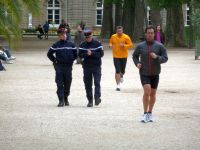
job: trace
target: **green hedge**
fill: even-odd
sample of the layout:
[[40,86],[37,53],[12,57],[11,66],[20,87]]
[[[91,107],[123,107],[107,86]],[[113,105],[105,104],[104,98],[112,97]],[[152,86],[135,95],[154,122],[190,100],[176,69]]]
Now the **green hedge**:
[[26,33],[36,33],[37,32],[35,28],[29,28],[22,30]]
[[[193,31],[192,42],[193,48],[195,45],[195,41],[196,39],[200,39],[200,28],[199,30],[200,27],[193,27]],[[190,35],[190,26],[185,26],[184,29],[184,34],[186,45],[188,45],[189,47]]]

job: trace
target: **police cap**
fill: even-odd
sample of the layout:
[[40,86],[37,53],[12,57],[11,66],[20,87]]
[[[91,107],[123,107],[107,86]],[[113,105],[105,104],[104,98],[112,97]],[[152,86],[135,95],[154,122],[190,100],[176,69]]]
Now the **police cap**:
[[84,34],[87,38],[88,37],[92,35],[92,30],[91,30],[87,29],[89,30],[84,30]]
[[60,34],[66,34],[65,28],[61,28],[57,30],[57,31],[58,36]]

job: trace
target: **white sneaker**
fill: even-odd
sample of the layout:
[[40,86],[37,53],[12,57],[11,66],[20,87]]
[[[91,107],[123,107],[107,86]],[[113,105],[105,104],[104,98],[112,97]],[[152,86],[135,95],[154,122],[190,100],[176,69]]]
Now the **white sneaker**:
[[13,62],[9,60],[6,60],[5,63],[8,64],[13,64]]
[[147,113],[143,115],[141,121],[141,122],[145,123],[149,122],[149,115]]
[[15,60],[17,58],[13,56],[12,56],[8,59],[11,60]]
[[120,79],[121,84],[122,83],[124,82],[124,78],[122,76]]
[[149,122],[153,122],[154,121],[152,113],[148,113]]
[[120,84],[117,84],[117,86],[116,91],[120,91]]

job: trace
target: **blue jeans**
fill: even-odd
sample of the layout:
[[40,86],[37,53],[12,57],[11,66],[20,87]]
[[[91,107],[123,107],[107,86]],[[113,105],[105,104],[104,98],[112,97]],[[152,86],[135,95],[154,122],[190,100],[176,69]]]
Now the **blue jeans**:
[[2,64],[1,59],[0,61],[0,71],[4,70],[5,69]]
[[7,59],[4,54],[0,54],[0,60],[6,61]]

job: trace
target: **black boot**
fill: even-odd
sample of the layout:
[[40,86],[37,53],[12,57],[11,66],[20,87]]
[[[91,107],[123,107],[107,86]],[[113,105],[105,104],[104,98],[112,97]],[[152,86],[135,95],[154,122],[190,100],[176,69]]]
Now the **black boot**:
[[68,98],[64,98],[64,100],[65,106],[69,106]]
[[59,104],[56,106],[61,107],[65,106],[64,105],[64,101],[63,98],[59,98]]
[[101,98],[97,98],[96,100],[95,98],[95,105],[99,105],[101,102]]
[[90,100],[87,105],[87,107],[93,107],[93,102],[94,101]]

